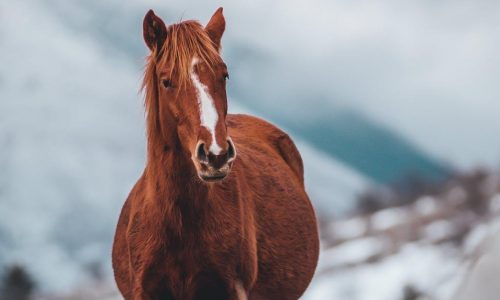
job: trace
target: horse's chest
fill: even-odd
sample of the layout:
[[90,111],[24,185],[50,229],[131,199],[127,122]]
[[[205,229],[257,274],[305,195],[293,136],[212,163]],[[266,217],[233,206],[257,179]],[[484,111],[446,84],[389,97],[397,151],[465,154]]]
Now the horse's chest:
[[240,260],[240,250],[238,238],[234,237],[230,240],[224,240],[223,235],[217,236],[205,235],[197,239],[187,241],[179,240],[177,245],[172,245],[165,253],[164,262],[165,280],[172,291],[178,298],[185,299],[193,299],[197,298],[192,294],[205,290],[213,290],[214,285],[218,287],[225,284],[223,278],[228,274],[236,274]]
[[203,269],[212,265],[217,265],[224,261],[227,261],[228,256],[233,257],[237,257],[241,250],[241,235],[238,234],[239,228],[226,228],[215,231],[201,231],[195,234],[186,234],[183,236],[169,239],[165,253],[165,261],[175,269],[180,269],[194,270]]

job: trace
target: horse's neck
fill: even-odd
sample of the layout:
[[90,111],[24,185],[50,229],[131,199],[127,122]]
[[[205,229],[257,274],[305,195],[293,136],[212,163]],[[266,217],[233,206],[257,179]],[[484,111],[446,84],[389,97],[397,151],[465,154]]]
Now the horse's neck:
[[148,193],[147,197],[149,203],[159,215],[159,219],[178,221],[178,219],[186,221],[202,214],[204,210],[204,206],[207,202],[209,187],[197,179],[195,171],[190,158],[185,154],[180,151],[169,149],[157,149],[153,152],[148,154],[148,161],[146,169],[146,174],[148,189]]

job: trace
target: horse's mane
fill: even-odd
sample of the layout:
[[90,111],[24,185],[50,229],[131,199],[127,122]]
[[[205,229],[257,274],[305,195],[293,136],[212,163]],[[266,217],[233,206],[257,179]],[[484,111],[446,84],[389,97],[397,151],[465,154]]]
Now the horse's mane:
[[196,57],[205,63],[210,69],[218,63],[222,61],[217,47],[213,42],[201,24],[196,21],[190,20],[171,25],[167,29],[167,36],[163,46],[158,48],[153,48],[147,60],[142,87],[148,121],[148,135],[151,139],[152,134],[158,133],[159,128],[158,119],[157,71],[157,68],[167,67],[170,71],[170,77],[175,73],[177,80],[178,90],[190,80],[190,70],[193,57]]

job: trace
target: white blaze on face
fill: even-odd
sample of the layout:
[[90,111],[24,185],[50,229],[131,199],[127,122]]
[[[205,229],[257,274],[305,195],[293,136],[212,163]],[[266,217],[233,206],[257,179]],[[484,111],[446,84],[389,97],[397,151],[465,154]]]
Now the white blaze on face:
[[196,90],[200,111],[201,126],[205,127],[210,133],[212,137],[212,142],[209,149],[210,152],[216,155],[218,155],[222,149],[217,143],[215,135],[215,131],[218,118],[217,112],[215,108],[214,102],[210,94],[207,86],[202,83],[199,79],[198,75],[194,72],[194,66],[199,62],[199,58],[193,58],[190,75],[191,79]]
[[238,300],[247,300],[247,293],[246,293],[244,288],[242,282],[238,280],[235,284],[235,288],[237,293]]

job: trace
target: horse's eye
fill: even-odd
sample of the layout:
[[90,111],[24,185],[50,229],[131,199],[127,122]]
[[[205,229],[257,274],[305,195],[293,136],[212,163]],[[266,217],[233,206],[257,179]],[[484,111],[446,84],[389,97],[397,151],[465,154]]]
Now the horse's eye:
[[162,80],[162,83],[165,88],[168,88],[172,87],[172,83],[171,80],[167,79],[163,79],[165,80]]
[[223,76],[224,80],[228,80],[229,79],[229,75],[226,71],[226,74],[225,72]]

